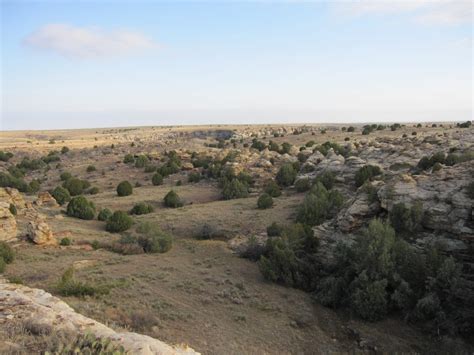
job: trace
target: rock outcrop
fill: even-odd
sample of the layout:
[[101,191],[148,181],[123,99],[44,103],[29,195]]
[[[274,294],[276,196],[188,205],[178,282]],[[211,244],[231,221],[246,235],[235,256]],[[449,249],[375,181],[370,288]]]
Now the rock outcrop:
[[71,333],[78,336],[93,333],[97,338],[110,339],[113,344],[121,345],[129,354],[159,354],[163,355],[199,354],[187,346],[172,346],[151,337],[131,332],[118,332],[94,320],[77,313],[64,302],[41,289],[35,289],[17,284],[11,284],[0,278],[0,297],[2,301],[0,311],[0,326],[7,326],[7,322],[20,322],[39,329],[51,329],[53,333],[64,332]]
[[6,187],[4,188],[0,188],[0,201],[15,205],[15,206],[19,212],[20,211],[25,208],[27,207],[27,205],[21,194],[17,189],[13,188]]
[[54,237],[53,233],[50,227],[46,222],[46,220],[44,216],[40,214],[37,214],[34,219],[28,222],[27,229],[27,235],[30,240],[36,244],[41,245],[56,245],[57,241]]
[[53,198],[49,192],[45,191],[46,192],[41,192],[39,193],[37,198],[34,203],[38,206],[53,207],[58,207],[59,205],[55,199]]
[[10,203],[2,201],[0,201],[0,241],[9,241],[15,239],[17,235],[17,225],[15,217],[10,211],[9,206],[10,208]]

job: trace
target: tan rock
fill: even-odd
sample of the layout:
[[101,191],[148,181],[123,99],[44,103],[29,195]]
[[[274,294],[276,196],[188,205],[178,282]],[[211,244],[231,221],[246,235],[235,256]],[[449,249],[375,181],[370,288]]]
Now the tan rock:
[[15,217],[10,211],[9,206],[10,208],[10,203],[2,201],[0,201],[0,241],[9,241],[15,239],[17,235],[17,226]]
[[16,206],[17,210],[21,210],[27,207],[24,199],[20,192],[16,189],[14,188],[6,187],[4,188],[0,188],[0,201],[7,202],[8,204],[12,203]]
[[36,199],[35,204],[38,206],[57,207],[59,206],[56,200],[51,195],[49,192],[45,191],[46,192],[41,192],[38,194],[38,198]]
[[[110,339],[111,343],[122,346],[127,353],[143,355],[153,354],[170,355],[199,354],[192,349],[184,345],[180,346],[172,346],[152,337],[131,332],[118,332],[101,323],[77,313],[64,302],[41,289],[34,289],[22,285],[9,283],[0,278],[0,299],[2,299],[2,306],[0,310],[0,319],[5,319],[7,327],[9,322],[13,322],[17,319],[21,319],[28,324],[33,325],[39,329],[52,329],[54,333],[63,332],[72,333],[73,337],[88,334],[92,334],[101,339]],[[8,319],[6,315],[14,315],[13,319]]]
[[46,222],[44,216],[38,214],[35,219],[28,222],[27,229],[27,235],[30,240],[36,244],[41,245],[56,245],[57,241],[54,236],[50,227]]

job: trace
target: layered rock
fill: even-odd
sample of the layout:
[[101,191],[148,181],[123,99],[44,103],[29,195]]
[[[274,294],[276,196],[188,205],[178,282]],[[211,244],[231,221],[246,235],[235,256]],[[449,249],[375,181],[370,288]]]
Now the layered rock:
[[78,336],[92,334],[101,339],[110,339],[112,343],[123,347],[128,354],[171,354],[175,355],[186,354],[199,354],[187,346],[171,346],[161,341],[148,336],[130,332],[118,332],[94,320],[77,313],[64,302],[43,290],[30,288],[19,284],[11,284],[0,278],[0,298],[2,302],[0,310],[0,326],[8,326],[8,323],[21,322],[37,329],[51,329],[53,333],[64,332]]
[[37,199],[35,200],[35,204],[38,206],[54,207],[58,207],[59,206],[57,202],[54,198],[49,192],[45,191],[46,192],[40,192],[38,195]]
[[0,241],[9,241],[15,239],[17,235],[17,225],[15,217],[11,212],[9,208],[11,203],[0,201]]
[[37,214],[34,219],[28,222],[27,229],[27,237],[34,243],[40,245],[57,245],[57,240],[56,240],[50,227],[46,222],[46,217],[40,214]]
[[21,194],[17,189],[8,187],[4,187],[6,188],[0,188],[0,201],[15,205],[15,206],[19,212],[20,211],[25,208],[27,207],[27,205]]

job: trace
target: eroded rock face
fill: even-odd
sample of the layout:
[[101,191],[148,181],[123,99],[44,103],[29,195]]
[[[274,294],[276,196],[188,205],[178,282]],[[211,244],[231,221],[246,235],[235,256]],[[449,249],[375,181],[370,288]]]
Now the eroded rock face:
[[27,207],[26,203],[21,194],[17,189],[13,188],[6,187],[4,188],[0,188],[0,201],[10,204],[10,203],[15,205],[18,211],[20,211],[25,208]]
[[0,278],[0,297],[2,304],[0,311],[0,325],[20,320],[36,326],[40,329],[48,328],[55,332],[64,331],[79,335],[90,333],[101,339],[110,339],[112,343],[123,346],[126,351],[131,354],[172,354],[176,355],[185,354],[200,354],[186,346],[175,347],[148,336],[130,332],[117,332],[101,323],[77,313],[63,301],[40,289],[33,289],[22,285],[9,283]]
[[14,240],[17,235],[17,225],[15,217],[10,211],[9,206],[10,208],[10,203],[2,201],[0,201],[0,241],[7,241]]
[[474,239],[474,229],[472,215],[474,202],[466,195],[466,187],[471,182],[474,175],[474,165],[471,161],[450,167],[445,167],[434,173],[410,176],[402,175],[395,177],[378,192],[382,207],[389,212],[395,204],[402,202],[409,206],[416,202],[422,202],[425,213],[422,223],[425,228],[441,232],[447,232],[458,237],[465,236]]
[[27,229],[27,235],[30,240],[36,244],[41,245],[56,245],[57,241],[54,237],[53,233],[50,227],[46,222],[46,218],[38,213],[35,218],[28,222]]
[[57,207],[59,206],[57,202],[51,195],[49,192],[45,191],[46,192],[40,192],[35,202],[36,205],[39,206],[53,207]]

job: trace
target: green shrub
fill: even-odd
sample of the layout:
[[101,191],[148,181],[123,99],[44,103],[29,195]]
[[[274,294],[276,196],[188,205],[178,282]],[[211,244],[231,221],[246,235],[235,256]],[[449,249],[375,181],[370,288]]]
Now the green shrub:
[[0,151],[0,161],[6,162],[13,157],[13,154],[9,152]]
[[474,181],[473,181],[467,186],[466,190],[467,192],[467,196],[472,199],[474,199]]
[[61,150],[61,154],[65,154],[69,152],[70,150],[67,146],[63,146]]
[[171,235],[161,230],[157,224],[147,222],[139,225],[136,231],[141,234],[138,238],[138,243],[143,249],[147,253],[164,253],[170,250],[172,246],[173,239]]
[[354,283],[356,288],[354,293],[352,296],[352,303],[354,311],[362,318],[371,321],[382,320],[388,311],[387,307],[388,299],[387,301],[388,295],[386,289],[388,283],[386,279],[371,281],[364,270],[355,280]]
[[267,236],[270,237],[281,236],[283,232],[284,228],[284,227],[276,222],[273,222],[272,224],[268,226],[266,230],[267,232]]
[[12,203],[10,203],[9,208],[10,213],[15,216],[17,215],[17,210],[16,206]]
[[264,254],[259,261],[259,268],[263,275],[266,279],[286,285],[301,288],[307,290],[313,289],[317,276],[317,267],[315,261],[315,257],[318,247],[318,239],[314,237],[313,233],[310,227],[299,224],[286,227],[281,237],[268,238]]
[[141,215],[150,213],[154,211],[153,207],[149,204],[145,203],[141,202],[143,203],[138,203],[134,205],[130,212],[130,214],[137,215]]
[[98,286],[89,284],[85,282],[77,281],[74,276],[74,270],[72,266],[65,271],[60,280],[56,283],[55,288],[56,292],[63,296],[78,296],[76,297],[92,296],[102,294],[108,294],[110,291],[110,287],[104,286]]
[[183,203],[177,193],[173,190],[172,190],[168,192],[164,198],[164,203],[166,207],[176,208],[184,206],[183,205]]
[[6,264],[8,264],[12,263],[15,257],[15,253],[13,249],[10,246],[10,245],[3,241],[0,241],[0,259],[3,259]]
[[314,183],[321,182],[327,190],[331,190],[333,187],[335,183],[336,179],[336,177],[334,173],[329,171],[325,171],[318,175],[314,181]]
[[112,340],[107,338],[97,338],[94,334],[90,333],[81,334],[76,336],[66,333],[65,334],[59,333],[51,344],[48,343],[48,349],[43,353],[48,354],[66,355],[67,354],[91,354],[114,355],[120,355],[127,354],[123,346],[112,343]]
[[126,154],[123,160],[124,163],[126,164],[130,164],[135,162],[135,159],[133,155],[131,154]]
[[68,172],[64,172],[60,174],[60,180],[62,181],[66,181],[72,178],[72,177],[71,173]]
[[107,220],[105,229],[109,232],[115,233],[122,232],[128,229],[132,226],[133,222],[133,220],[126,212],[120,211],[115,211],[109,219]]
[[157,173],[155,173],[152,177],[152,184],[156,186],[164,184],[163,183],[163,176],[161,174]]
[[283,144],[282,142],[281,148],[279,152],[279,153],[283,155],[284,154],[289,154],[292,146],[290,146],[292,145],[286,142],[284,142]]
[[106,221],[112,216],[112,212],[111,210],[107,208],[104,208],[100,210],[98,214],[98,220],[101,221]]
[[269,195],[265,193],[263,193],[258,199],[257,203],[257,207],[260,209],[267,209],[272,207],[273,205],[273,198]]
[[365,165],[358,170],[355,175],[355,181],[356,187],[359,187],[363,185],[366,181],[371,180],[376,176],[380,175],[382,172],[380,168],[381,167],[370,165]]
[[211,225],[207,223],[205,223],[195,235],[194,237],[199,240],[206,240],[211,239],[217,236],[218,233],[216,229]]
[[28,192],[28,185],[23,179],[19,178],[17,178],[11,175],[6,173],[0,172],[0,187],[10,187],[18,189],[21,192]]
[[72,243],[71,239],[66,237],[65,237],[61,239],[60,244],[62,246],[70,246]]
[[67,212],[66,210],[68,216],[74,217],[86,220],[90,220],[94,218],[95,212],[95,207],[93,203],[89,201],[83,196],[78,196],[73,198],[72,198],[67,207]]
[[97,170],[95,166],[94,165],[90,165],[86,168],[86,172],[91,173],[89,172],[93,172]]
[[274,180],[269,180],[271,181],[268,181],[264,188],[264,192],[268,194],[272,197],[277,197],[281,196],[281,190],[279,186]]
[[40,189],[40,183],[37,179],[33,180],[28,184],[28,193],[35,193],[39,191]]
[[291,186],[294,182],[297,175],[297,171],[296,171],[291,163],[284,163],[286,164],[282,165],[278,172],[276,176],[276,180],[280,186],[285,186],[283,187]]
[[122,197],[131,195],[133,192],[133,188],[131,184],[127,181],[123,181],[119,183],[116,189],[118,196]]
[[297,220],[298,222],[312,226],[322,224],[326,219],[334,216],[342,205],[343,201],[342,195],[336,190],[332,190],[328,192],[322,184],[318,182],[305,197],[304,201],[300,206],[297,213]]
[[6,268],[6,263],[3,258],[0,257],[0,274],[3,274]]
[[232,199],[243,198],[248,196],[248,185],[244,182],[243,182],[236,178],[232,178],[231,180],[225,179],[224,180],[222,194],[224,199],[227,200]]
[[265,143],[262,142],[257,140],[258,139],[254,139],[252,144],[251,147],[252,148],[256,149],[260,151],[263,151],[266,147]]
[[149,160],[147,156],[145,155],[139,155],[135,160],[135,167],[138,168],[143,168],[147,165],[149,164]]
[[410,208],[406,207],[404,203],[398,203],[393,206],[389,214],[390,221],[392,225],[396,232],[404,234],[411,233],[415,232],[420,229],[423,216],[423,208],[421,203],[418,202],[413,204]]
[[69,191],[63,187],[61,186],[57,186],[52,192],[51,194],[55,199],[59,205],[63,205],[67,202],[70,201],[71,197]]
[[151,173],[156,172],[157,168],[157,166],[152,165],[149,165],[145,166],[145,170],[144,168],[145,173]]
[[299,192],[304,192],[308,191],[311,187],[311,183],[309,178],[301,178],[296,181],[294,185],[298,193]]
[[188,182],[195,183],[199,182],[201,178],[201,174],[198,172],[190,172],[188,176]]
[[77,178],[71,178],[63,182],[62,186],[70,192],[68,193],[72,196],[77,196],[82,194],[84,189],[84,182],[81,180]]
[[92,187],[90,188],[85,192],[91,195],[95,195],[99,193],[100,191],[98,187]]

